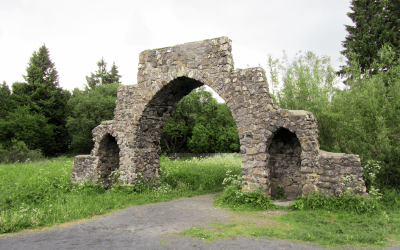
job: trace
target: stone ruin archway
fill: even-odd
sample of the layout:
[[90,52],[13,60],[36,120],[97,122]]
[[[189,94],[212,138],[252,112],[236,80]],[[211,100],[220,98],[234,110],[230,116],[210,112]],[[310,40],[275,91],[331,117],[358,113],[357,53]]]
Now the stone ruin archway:
[[[295,183],[302,194],[312,191],[320,191],[328,194],[333,193],[339,188],[340,176],[352,174],[357,178],[362,178],[360,158],[356,155],[334,154],[319,150],[317,122],[312,113],[305,111],[292,111],[278,108],[270,97],[264,69],[260,67],[244,69],[234,69],[231,40],[226,37],[211,39],[141,52],[139,56],[138,84],[119,86],[113,120],[103,122],[93,130],[94,147],[90,155],[76,156],[71,175],[71,181],[81,181],[85,179],[94,182],[98,182],[105,177],[100,175],[102,164],[102,140],[106,133],[115,138],[119,151],[119,181],[128,184],[134,183],[138,173],[143,173],[144,177],[159,179],[159,141],[164,124],[178,101],[193,89],[203,85],[208,85],[226,102],[231,111],[239,132],[242,167],[242,182],[244,190],[253,190],[259,188],[267,195],[271,194],[271,186],[275,181],[271,175],[275,175],[271,162],[270,145],[279,128],[283,128],[295,134],[301,147],[300,160],[301,180],[296,179]],[[359,180],[360,192],[365,192],[364,182]]]

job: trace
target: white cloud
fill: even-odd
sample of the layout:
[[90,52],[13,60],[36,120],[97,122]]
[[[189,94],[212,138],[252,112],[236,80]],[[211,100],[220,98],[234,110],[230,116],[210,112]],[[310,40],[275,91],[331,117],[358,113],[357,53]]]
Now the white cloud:
[[131,20],[129,24],[129,28],[125,37],[126,41],[129,45],[137,47],[146,49],[146,46],[151,46],[152,44],[152,39],[153,37],[152,32],[146,22],[145,16],[144,16],[142,11],[141,10],[140,6],[136,8],[132,16]]

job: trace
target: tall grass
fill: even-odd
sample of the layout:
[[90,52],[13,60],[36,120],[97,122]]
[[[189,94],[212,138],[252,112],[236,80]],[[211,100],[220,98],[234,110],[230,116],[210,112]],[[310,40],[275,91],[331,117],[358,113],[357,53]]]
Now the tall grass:
[[227,171],[232,171],[238,175],[241,173],[241,159],[240,155],[228,155],[223,157],[219,156],[208,158],[203,158],[201,159],[193,157],[173,161],[168,158],[164,157],[161,158],[161,163],[162,183],[169,184],[172,188],[176,188],[181,182],[185,182],[190,186],[192,190],[199,190],[222,191],[223,187],[222,183],[226,175]]
[[165,158],[161,159],[162,178],[160,183],[143,183],[132,186],[123,186],[115,185],[107,191],[100,185],[77,183],[70,183],[70,175],[73,164],[73,158],[62,157],[30,163],[0,164],[0,234],[13,232],[57,224],[83,218],[89,218],[95,215],[101,215],[116,209],[124,208],[129,206],[164,201],[179,197],[187,197],[222,190],[222,182],[227,170],[240,174],[240,157],[228,156],[224,157],[207,158],[200,160],[195,158],[172,161]]

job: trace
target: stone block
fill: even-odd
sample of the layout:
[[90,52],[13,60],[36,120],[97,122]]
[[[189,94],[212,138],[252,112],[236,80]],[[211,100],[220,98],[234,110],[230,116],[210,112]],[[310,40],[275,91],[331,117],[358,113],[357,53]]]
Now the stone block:
[[250,155],[254,155],[258,153],[258,152],[257,148],[253,147],[251,148],[247,148],[246,153],[246,154]]
[[294,182],[299,183],[301,182],[302,178],[303,177],[294,177],[293,180]]
[[315,191],[319,191],[318,190],[316,186],[312,184],[306,184],[305,186],[304,184],[303,190],[303,194]]
[[252,177],[250,176],[242,176],[242,181],[245,182],[251,182],[252,181]]
[[291,185],[292,182],[290,178],[286,177],[284,177],[282,183],[284,186],[288,186]]
[[256,177],[268,177],[269,175],[268,171],[269,172],[270,171],[264,170],[254,169],[256,170],[252,171],[252,175]]
[[309,167],[301,167],[301,172],[304,173],[313,173],[313,168]]
[[297,194],[302,192],[302,190],[300,186],[298,185],[293,185],[285,187],[285,193],[289,194],[290,193],[295,193]]
[[254,168],[255,166],[254,162],[253,162],[247,161],[249,162],[245,162],[243,163],[242,161],[242,168],[247,169]]

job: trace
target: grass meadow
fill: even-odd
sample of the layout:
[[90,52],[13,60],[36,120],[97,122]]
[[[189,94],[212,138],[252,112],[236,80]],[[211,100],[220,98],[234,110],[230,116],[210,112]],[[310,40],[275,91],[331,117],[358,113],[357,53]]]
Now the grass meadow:
[[49,226],[84,218],[88,218],[131,206],[170,200],[174,198],[186,197],[222,191],[222,182],[228,170],[240,174],[240,157],[232,156],[223,158],[217,157],[200,160],[196,158],[173,161],[163,157],[161,164],[161,169],[163,176],[161,183],[151,183],[132,186],[124,186],[114,185],[111,189],[105,190],[101,185],[70,183],[70,175],[73,165],[73,158],[60,157],[29,163],[0,164],[0,234],[18,232],[25,229],[31,229]]
[[158,183],[144,183],[128,186],[114,184],[112,188],[106,190],[100,185],[76,183],[71,183],[69,179],[73,163],[73,158],[63,157],[48,159],[30,163],[0,164],[0,234],[16,233],[28,229],[34,229],[104,214],[131,206],[166,201],[176,198],[196,196],[202,194],[220,192],[215,198],[214,206],[230,209],[239,215],[246,213],[245,217],[258,218],[262,222],[265,210],[286,210],[287,213],[279,213],[267,219],[275,221],[270,225],[233,219],[229,222],[211,224],[206,228],[195,227],[184,230],[181,234],[202,238],[206,240],[239,236],[280,238],[309,243],[315,243],[324,247],[382,247],[400,243],[400,193],[395,190],[383,190],[383,196],[366,198],[349,193],[338,196],[327,197],[316,194],[300,197],[289,207],[278,207],[272,204],[269,198],[258,192],[243,193],[240,188],[241,156],[226,156],[200,159],[192,158],[173,160],[161,157],[162,180]]

